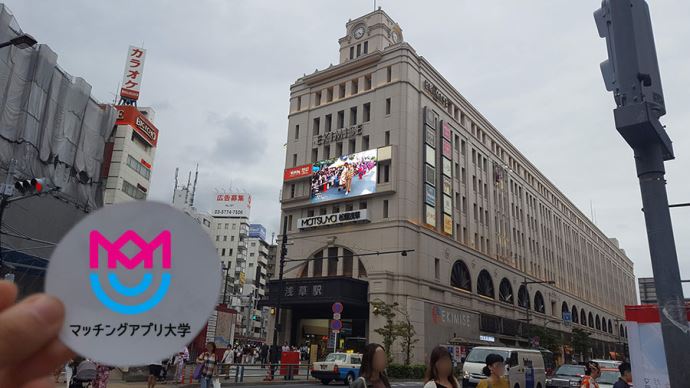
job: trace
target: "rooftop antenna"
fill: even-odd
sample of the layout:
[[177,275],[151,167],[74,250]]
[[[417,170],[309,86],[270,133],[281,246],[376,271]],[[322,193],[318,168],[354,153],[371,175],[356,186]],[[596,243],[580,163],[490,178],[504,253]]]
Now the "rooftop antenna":
[[176,167],[175,174],[175,184],[173,194],[173,204],[175,201],[175,193],[178,187],[178,179],[179,167]]
[[191,195],[190,204],[189,204],[192,208],[194,205],[194,200],[195,192],[197,184],[198,176],[198,164],[197,162],[196,167],[195,176],[192,190]]
[[191,182],[191,170],[188,175],[188,181],[186,186],[185,199],[185,204],[188,204],[189,190]]

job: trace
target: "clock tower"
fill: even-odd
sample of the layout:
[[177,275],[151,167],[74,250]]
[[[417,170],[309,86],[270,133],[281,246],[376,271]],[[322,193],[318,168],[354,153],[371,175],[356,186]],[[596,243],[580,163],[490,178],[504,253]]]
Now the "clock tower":
[[389,46],[398,43],[402,41],[402,31],[399,25],[394,21],[379,7],[379,9],[354,20],[350,20],[346,25],[346,35],[339,40],[340,48],[340,63],[356,59],[362,56],[378,50],[382,51]]

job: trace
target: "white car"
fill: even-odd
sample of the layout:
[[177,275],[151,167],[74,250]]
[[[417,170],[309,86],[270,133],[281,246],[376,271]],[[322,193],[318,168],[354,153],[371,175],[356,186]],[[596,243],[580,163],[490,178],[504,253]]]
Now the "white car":
[[474,387],[483,379],[487,377],[482,374],[482,369],[484,368],[487,355],[494,353],[502,356],[505,360],[507,368],[506,374],[512,388],[524,388],[528,387],[541,388],[546,388],[546,382],[544,360],[542,353],[537,350],[501,347],[488,347],[480,346],[472,349],[465,360],[463,367],[463,387]]
[[311,376],[321,381],[325,386],[332,381],[341,381],[348,386],[358,377],[362,358],[361,354],[353,353],[330,353],[323,361],[314,363],[313,368],[311,372]]

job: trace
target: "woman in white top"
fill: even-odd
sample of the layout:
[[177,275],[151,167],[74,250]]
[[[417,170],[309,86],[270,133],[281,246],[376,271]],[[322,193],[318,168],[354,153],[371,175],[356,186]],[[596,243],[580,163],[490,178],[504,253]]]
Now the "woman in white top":
[[433,349],[430,357],[430,361],[426,373],[426,383],[423,388],[459,388],[459,382],[453,375],[453,367],[451,355],[445,347],[438,346]]

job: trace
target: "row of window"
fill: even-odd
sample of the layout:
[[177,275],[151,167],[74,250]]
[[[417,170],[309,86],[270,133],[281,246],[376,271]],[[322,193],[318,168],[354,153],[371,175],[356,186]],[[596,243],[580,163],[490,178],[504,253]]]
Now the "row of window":
[[364,41],[363,43],[360,43],[355,46],[354,45],[350,47],[350,52],[349,59],[353,59],[359,57],[360,55],[367,54],[368,52],[368,41]]
[[[343,82],[335,86],[331,86],[322,90],[316,91],[313,95],[313,107],[320,106],[323,99],[325,103],[330,103],[336,98],[341,99],[358,94],[360,91],[360,81],[358,77],[349,81]],[[362,77],[363,80],[362,91],[368,91],[372,89],[373,85],[373,74],[367,74]],[[302,102],[302,96],[298,96],[296,99],[296,111],[300,111],[304,108]],[[392,81],[392,67],[388,66],[386,69],[386,82],[388,83]],[[349,95],[347,95],[347,85],[350,85]]]
[[137,200],[142,200],[146,198],[146,193],[138,188],[127,181],[123,179],[122,190],[123,192],[129,196]]
[[[517,306],[528,310],[532,310],[546,315],[546,306],[541,291],[535,291],[533,305],[526,285],[522,284],[518,290],[517,301],[514,297],[513,287],[507,278],[503,278],[500,283],[498,291],[498,300],[504,303]],[[571,322],[613,334],[613,319],[607,319],[591,312],[587,314],[584,309],[579,310],[574,304],[571,309],[564,300],[561,307],[561,319],[567,314],[571,316]],[[457,260],[453,265],[450,278],[450,284],[454,288],[469,292],[473,291],[471,275],[468,266],[461,260]],[[496,296],[493,281],[489,272],[484,269],[479,274],[477,278],[476,291],[478,295],[495,300]],[[440,261],[437,257],[435,261],[435,278],[440,281]],[[552,315],[556,314],[555,303],[552,303]],[[624,335],[622,330],[620,336]]]
[[127,164],[127,165],[147,180],[151,179],[150,178],[151,170],[140,162],[130,155],[128,155]]

